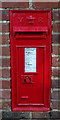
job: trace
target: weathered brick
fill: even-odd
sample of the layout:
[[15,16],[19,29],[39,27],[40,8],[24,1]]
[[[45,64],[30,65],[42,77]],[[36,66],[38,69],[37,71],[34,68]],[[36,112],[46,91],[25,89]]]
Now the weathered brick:
[[60,8],[60,6],[59,2],[39,2],[37,1],[36,3],[36,0],[33,0],[33,8]]
[[2,67],[2,59],[0,59],[0,67]]
[[52,76],[59,77],[60,77],[60,69],[53,69],[52,72]]
[[5,33],[3,32],[9,32],[10,31],[9,28],[9,23],[0,23],[0,28],[1,28],[2,25],[2,29],[0,29],[0,31],[1,32]]
[[10,108],[11,102],[9,101],[4,101],[0,102],[0,110],[2,108],[3,109],[8,110],[9,106]]
[[53,91],[52,94],[52,99],[56,100],[60,100],[60,91],[58,89],[57,91]]
[[54,88],[60,88],[60,80],[52,80],[51,83],[51,87]]
[[60,112],[58,111],[53,111],[51,112],[52,118],[55,118],[52,120],[58,119],[56,118],[60,119]]
[[3,47],[2,50],[2,56],[10,56],[10,48],[8,47]]
[[0,109],[2,109],[2,100],[0,103]]
[[52,107],[53,109],[57,109],[60,110],[60,101],[52,101]]
[[[8,69],[2,69],[2,77],[5,78],[9,78],[10,76],[10,70]],[[1,68],[0,70],[1,72]]]
[[2,19],[2,11],[0,11],[0,22]]
[[55,67],[60,67],[60,57],[52,57],[52,66]]
[[0,35],[0,44],[2,44],[2,35]]
[[30,117],[30,112],[14,112],[8,111],[10,112],[4,112],[2,113],[2,117],[7,119],[8,118],[12,118],[13,119],[14,118],[14,120],[15,120],[15,118],[17,119],[18,118],[23,120],[24,119],[29,119]]
[[53,25],[53,32],[60,32],[60,23],[58,22],[54,22]]
[[0,56],[2,56],[2,47],[0,45]]
[[6,90],[7,91],[0,91],[0,99],[10,99],[10,91]]
[[[10,65],[10,59],[8,58],[0,58],[0,66],[3,67],[9,67]],[[1,65],[1,63],[2,63],[2,64]]]
[[[19,120],[58,120],[60,119],[56,119],[50,118],[52,119],[48,118],[49,119],[45,118],[47,119],[42,118],[44,119],[40,118],[42,119],[37,118],[35,119],[21,119]],[[7,119],[3,118],[2,120],[17,120],[15,119],[17,118],[8,118],[10,119],[6,118]],[[17,119],[18,120],[20,119],[18,118]]]
[[2,81],[0,81],[0,89],[2,89]]
[[[10,42],[10,40],[9,35],[2,35],[2,44],[9,44]],[[0,36],[1,38],[1,34]]]
[[56,11],[58,10],[54,10],[53,13],[53,20],[60,20],[60,10]]
[[49,118],[50,117],[48,112],[32,112],[32,118],[36,118],[34,119],[39,118]]
[[[10,13],[9,15],[9,10],[2,10],[2,20],[8,20],[6,21],[10,20],[10,15],[9,17]],[[1,12],[1,11],[0,10],[0,12]]]
[[10,81],[6,80],[2,80],[1,82],[0,80],[0,89],[10,89],[10,83],[11,85]]
[[52,53],[56,55],[60,55],[60,46],[53,46],[52,49]]
[[24,2],[10,2],[12,1],[8,2],[3,2],[2,4],[2,8],[28,8],[29,6],[29,1],[28,0],[24,0]]
[[60,34],[57,35],[55,34],[53,35],[52,36],[52,43],[58,44],[56,43],[60,44]]
[[0,78],[2,78],[2,69],[0,69]]

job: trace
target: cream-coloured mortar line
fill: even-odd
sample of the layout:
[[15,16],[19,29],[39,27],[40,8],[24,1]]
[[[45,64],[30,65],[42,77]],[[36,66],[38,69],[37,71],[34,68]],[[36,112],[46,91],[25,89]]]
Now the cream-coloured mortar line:
[[[10,66],[8,67],[0,67],[0,69],[9,69],[10,71],[11,67]],[[58,67],[51,67],[51,70],[56,69],[60,70],[58,69],[60,69],[59,65]]]
[[[9,35],[11,33],[9,32],[2,32],[4,33],[0,32],[0,35]],[[52,30],[52,35],[57,34],[55,35],[59,35],[60,33],[60,32],[53,32]]]
[[10,89],[0,89],[0,91],[11,91],[11,87]]
[[[0,103],[1,101],[4,102],[11,101],[11,99],[0,99]],[[60,100],[52,99],[50,100],[53,101],[60,102]]]
[[0,81],[10,81],[11,80],[11,76],[10,78],[0,78]]
[[[51,54],[51,57],[60,57],[60,55]],[[11,58],[11,56],[0,56],[0,58]]]
[[9,69],[10,71],[11,67],[0,67],[0,69]]
[[10,59],[12,57],[10,56],[0,56],[0,58],[6,58]]
[[1,48],[6,47],[10,47],[10,44],[0,44],[0,47],[3,47]]
[[[7,44],[0,44],[0,47],[10,47],[10,44],[11,43]],[[56,43],[52,43],[52,47],[55,46],[60,46],[60,44]],[[10,42],[10,39],[9,41]]]
[[[50,111],[56,112],[60,112],[60,110],[58,109],[53,109]],[[57,120],[58,120],[58,119],[57,118]]]
[[10,35],[10,32],[0,32],[0,35]]
[[60,100],[52,99],[50,100],[53,101],[60,102]]
[[[10,23],[10,20],[0,20],[0,23]],[[60,23],[60,20],[52,20],[52,26],[54,22],[55,23],[59,23],[58,22]]]
[[[0,78],[0,82],[1,80],[4,81],[11,81],[11,77],[9,78]],[[60,77],[57,77],[51,76],[51,80],[60,80]]]
[[[25,10],[26,9],[26,10],[30,8],[9,8],[5,9],[6,8],[0,8],[0,10],[7,10],[5,11],[10,10]],[[60,8],[52,8],[54,9],[48,8],[39,8],[42,9],[51,9],[53,11],[51,12],[58,11],[60,10]],[[30,4],[31,3],[31,8],[32,7],[32,3],[31,2],[30,1],[29,6]],[[33,9],[35,9],[34,7]]]
[[60,46],[60,44],[56,43],[52,43],[52,47],[55,46]]
[[[51,88],[51,93],[55,92],[56,91],[60,91],[60,88]],[[11,93],[11,88],[9,89],[0,89],[0,91],[10,91]]]
[[51,57],[60,57],[60,55],[51,54]]
[[0,102],[7,102],[7,101],[11,102],[11,99],[0,99]]

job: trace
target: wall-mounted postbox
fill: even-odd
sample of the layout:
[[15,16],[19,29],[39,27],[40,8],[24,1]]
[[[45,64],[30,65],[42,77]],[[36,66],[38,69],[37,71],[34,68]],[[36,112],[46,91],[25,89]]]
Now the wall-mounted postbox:
[[11,47],[11,69],[12,87],[12,110],[15,111],[49,111],[50,109],[50,86],[51,68],[51,11],[49,10],[11,10],[10,13],[10,29]]

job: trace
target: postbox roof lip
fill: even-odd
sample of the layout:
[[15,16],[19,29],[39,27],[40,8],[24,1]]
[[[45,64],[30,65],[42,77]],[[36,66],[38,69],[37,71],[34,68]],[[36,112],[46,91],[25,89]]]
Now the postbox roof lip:
[[19,11],[24,12],[30,12],[28,11],[37,12],[51,12],[52,10],[43,9],[37,10],[39,9],[27,9],[29,10],[25,9],[26,10],[22,9],[24,10],[10,10],[10,12],[21,12]]

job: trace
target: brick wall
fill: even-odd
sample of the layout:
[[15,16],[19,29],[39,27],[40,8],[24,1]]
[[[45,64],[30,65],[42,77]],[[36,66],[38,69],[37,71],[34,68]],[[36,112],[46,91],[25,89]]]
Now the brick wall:
[[[0,58],[0,75],[2,71],[2,75],[0,77],[0,113],[2,110],[2,120],[6,119],[7,120],[10,118],[15,120],[15,118],[18,118],[22,120],[37,120],[41,118],[45,119],[46,118],[48,120],[52,119],[57,120],[55,119],[60,118],[60,38],[59,40],[60,36],[60,3],[56,2],[53,3],[53,2],[36,2],[33,0],[27,2],[2,2],[2,7],[0,9],[0,28],[1,28],[2,25],[2,29],[0,29]],[[52,59],[51,70],[52,71],[51,74],[51,112],[12,112],[11,109],[11,76],[10,71],[11,73],[10,60],[10,23],[9,10],[11,10],[12,9],[51,9],[52,11],[52,51],[51,55]],[[1,20],[1,16],[2,14],[2,18]],[[1,52],[2,49],[2,54]],[[1,105],[2,102],[2,107]],[[2,65],[1,63],[2,61]]]

